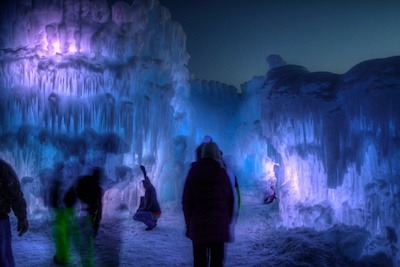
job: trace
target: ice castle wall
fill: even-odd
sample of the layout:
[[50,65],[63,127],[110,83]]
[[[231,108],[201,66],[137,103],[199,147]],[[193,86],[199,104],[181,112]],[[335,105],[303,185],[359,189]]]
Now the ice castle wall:
[[374,233],[383,233],[387,225],[399,230],[400,214],[400,145],[399,141],[400,111],[400,57],[366,61],[357,65],[343,75],[322,72],[310,73],[302,66],[286,65],[271,69],[267,74],[258,94],[261,98],[261,117],[262,133],[258,136],[265,136],[265,146],[273,146],[274,158],[266,157],[278,165],[276,189],[279,193],[279,206],[284,225],[288,227],[307,226],[323,229],[336,223],[342,223],[362,226]]
[[[185,105],[189,90],[187,64],[189,57],[186,51],[186,37],[180,25],[170,19],[170,12],[156,1],[133,1],[131,5],[121,1],[116,2],[111,6],[104,0],[93,1],[85,0],[24,1],[2,1],[0,48],[0,120],[1,156],[15,166],[17,173],[24,181],[23,186],[27,188],[27,197],[33,209],[41,209],[40,198],[45,190],[47,177],[56,162],[64,162],[70,167],[65,179],[73,179],[78,174],[72,170],[81,169],[86,172],[85,166],[100,165],[105,168],[112,187],[121,183],[131,186],[141,180],[138,164],[145,164],[152,177],[159,177],[163,163],[172,157],[173,149],[169,144],[175,136],[186,135],[187,114],[179,114]],[[114,196],[107,195],[110,202],[116,201]],[[135,207],[135,200],[129,206]]]

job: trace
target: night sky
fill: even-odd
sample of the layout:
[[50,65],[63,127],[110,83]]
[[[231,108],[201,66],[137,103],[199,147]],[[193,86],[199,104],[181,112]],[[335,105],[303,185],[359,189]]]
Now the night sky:
[[400,0],[356,0],[246,0],[158,0],[170,10],[172,19],[180,23],[187,36],[187,50],[191,57],[188,66],[190,72],[198,79],[215,80],[238,87],[242,83],[250,80],[254,76],[263,75],[269,70],[265,58],[271,54],[279,54],[287,63],[304,66],[310,71],[327,71],[339,74],[346,72],[355,65],[365,60],[400,55]]

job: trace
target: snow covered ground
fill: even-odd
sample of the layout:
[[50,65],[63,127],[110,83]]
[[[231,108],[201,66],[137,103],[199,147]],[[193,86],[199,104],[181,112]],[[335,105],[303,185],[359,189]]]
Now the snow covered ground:
[[[385,250],[385,239],[371,241],[363,230],[357,228],[341,227],[335,227],[327,231],[319,232],[307,228],[287,229],[279,228],[279,216],[275,204],[270,205],[248,205],[242,206],[236,229],[236,241],[227,245],[226,266],[393,266],[384,254],[376,252]],[[191,241],[185,237],[183,217],[180,205],[175,203],[167,203],[162,206],[163,214],[158,223],[157,227],[152,231],[145,231],[145,226],[138,222],[133,221],[130,214],[124,213],[118,214],[119,218],[102,222],[99,234],[95,241],[96,248],[96,266],[192,266],[192,260]],[[54,247],[51,236],[51,226],[48,220],[38,219],[30,219],[30,230],[21,238],[13,231],[13,243],[14,255],[17,266],[57,266],[51,261],[54,254]],[[80,260],[78,252],[73,250],[73,261],[69,266],[80,266]],[[351,261],[351,259],[359,256],[362,251],[375,256],[364,256],[361,260]],[[12,219],[13,230],[16,226],[16,220]]]

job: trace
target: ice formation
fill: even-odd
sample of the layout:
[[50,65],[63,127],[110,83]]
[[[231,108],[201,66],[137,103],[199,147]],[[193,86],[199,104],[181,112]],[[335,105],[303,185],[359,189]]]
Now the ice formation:
[[[336,223],[362,226],[374,234],[384,234],[386,225],[399,230],[400,216],[400,145],[399,141],[400,111],[400,56],[390,58],[371,60],[358,64],[343,75],[321,72],[310,73],[305,67],[284,64],[270,69],[265,77],[256,77],[243,86],[244,97],[248,100],[238,121],[245,121],[252,130],[253,136],[236,136],[244,142],[239,148],[243,151],[247,149],[241,157],[243,168],[254,170],[255,179],[265,180],[276,185],[275,190],[279,191],[279,206],[284,226],[290,227],[305,226],[323,229]],[[259,108],[258,113],[246,112],[250,106]],[[245,161],[250,161],[252,169],[247,167]]]
[[[171,140],[185,133],[189,114],[184,111],[189,89],[187,64],[189,57],[186,51],[186,37],[179,24],[171,20],[169,11],[156,1],[133,1],[130,5],[122,1],[115,2],[111,7],[105,0],[91,1],[87,0],[24,1],[2,1],[0,53],[1,68],[0,72],[1,156],[15,166],[20,177],[32,177],[26,180],[26,187],[43,186],[38,180],[46,180],[43,173],[48,174],[56,163],[62,161],[72,169],[77,169],[81,165],[100,165],[105,168],[111,183],[132,183],[135,177],[140,180],[137,164],[146,164],[154,177],[158,177],[164,163],[172,156]],[[32,204],[37,202],[38,194],[32,191]],[[73,178],[71,173],[65,176]]]
[[108,177],[105,195],[105,214],[111,215],[122,210],[133,210],[137,205],[138,181],[142,179],[138,165],[145,164],[162,201],[179,200],[185,174],[194,158],[194,149],[206,134],[210,134],[223,150],[225,160],[237,172],[245,203],[262,203],[265,198],[276,192],[283,225],[287,227],[308,226],[321,230],[339,223],[360,226],[377,235],[391,228],[399,236],[400,208],[400,105],[400,57],[364,61],[342,75],[322,72],[311,73],[303,67],[286,64],[277,54],[267,58],[271,69],[263,76],[255,77],[242,85],[240,95],[234,87],[217,82],[189,80],[185,35],[180,25],[171,20],[168,10],[155,0],[125,2],[119,1],[110,6],[106,1],[81,1],[6,1],[2,6],[0,46],[0,140],[0,156],[14,165],[22,183],[32,216],[46,210],[43,200],[54,164],[64,161],[67,167],[62,174],[68,181],[86,172],[89,165],[102,165]]

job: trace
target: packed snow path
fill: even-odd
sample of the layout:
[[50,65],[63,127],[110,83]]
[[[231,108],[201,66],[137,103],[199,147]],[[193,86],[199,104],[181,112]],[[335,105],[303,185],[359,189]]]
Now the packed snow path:
[[[275,227],[279,217],[277,212],[272,210],[273,206],[269,205],[256,205],[252,206],[242,206],[236,228],[236,241],[227,245],[226,266],[358,266],[349,262],[340,252],[338,247],[329,243],[323,238],[324,232],[318,232],[303,228],[286,230]],[[103,220],[99,234],[95,241],[96,266],[192,266],[192,248],[191,241],[185,237],[183,215],[178,204],[169,203],[163,206],[163,213],[156,228],[151,231],[145,231],[145,224],[133,221],[130,214],[121,212],[119,219]],[[51,235],[51,226],[49,221],[31,219],[30,224],[30,230],[22,237],[18,237],[16,231],[16,221],[12,217],[13,243],[14,255],[17,267],[56,266],[52,261],[55,250]],[[68,266],[80,266],[79,253],[72,247],[72,263]]]

